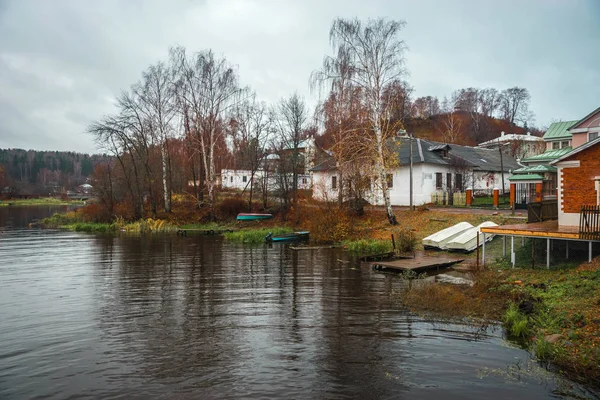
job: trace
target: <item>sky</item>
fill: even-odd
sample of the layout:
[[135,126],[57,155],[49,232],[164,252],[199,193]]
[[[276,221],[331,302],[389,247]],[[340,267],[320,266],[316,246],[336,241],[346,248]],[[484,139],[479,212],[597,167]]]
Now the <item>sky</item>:
[[324,55],[331,53],[327,34],[335,17],[367,19],[382,17],[407,22],[400,36],[408,47],[406,54],[407,79],[414,88],[414,96],[448,96],[456,89],[470,87],[493,87],[500,89],[516,86],[527,88],[531,94],[530,107],[535,114],[535,125],[543,127],[554,121],[579,119],[600,106],[600,0],[505,0],[501,1],[461,0],[368,0],[169,0],[0,0],[0,147],[97,153],[97,146],[86,130],[90,123],[115,110],[115,96],[139,80],[142,72],[151,64],[167,58],[169,46],[183,45],[190,52],[210,49],[238,67],[241,83],[251,86],[261,100],[271,103],[297,92],[313,106],[318,100],[318,93],[310,92],[308,82],[311,72],[321,67]]

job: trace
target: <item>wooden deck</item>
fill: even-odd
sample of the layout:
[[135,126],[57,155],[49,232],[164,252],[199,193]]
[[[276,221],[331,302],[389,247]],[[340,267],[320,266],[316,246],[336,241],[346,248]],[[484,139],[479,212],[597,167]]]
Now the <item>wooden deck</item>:
[[502,235],[522,236],[533,237],[562,239],[585,240],[579,231],[579,227],[575,226],[566,226],[558,225],[558,220],[553,220],[551,221],[539,222],[535,223],[506,225],[491,227],[487,227],[481,228],[481,232]]
[[383,270],[395,270],[402,271],[411,270],[416,272],[420,272],[433,269],[438,269],[450,266],[465,261],[463,259],[446,255],[427,255],[423,253],[416,253],[414,258],[405,258],[397,260],[387,261],[376,261],[371,263],[372,269]]

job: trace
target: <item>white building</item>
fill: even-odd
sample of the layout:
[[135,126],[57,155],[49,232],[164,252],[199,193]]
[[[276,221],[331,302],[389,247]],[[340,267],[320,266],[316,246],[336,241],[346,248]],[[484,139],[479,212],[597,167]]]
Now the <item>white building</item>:
[[[503,177],[505,191],[509,190],[508,178],[512,170],[521,167],[513,157],[502,155],[496,150],[440,143],[421,139],[411,139],[404,137],[395,140],[395,150],[399,160],[399,166],[391,170],[387,180],[392,205],[410,205],[410,199],[410,144],[412,141],[413,181],[413,204],[417,205],[431,202],[433,193],[463,192],[467,187],[472,187],[475,194],[479,191],[490,191],[496,188],[502,189]],[[337,199],[339,187],[337,168],[333,157],[313,167],[313,197],[319,200],[330,200]],[[381,189],[377,187],[374,171],[369,171],[366,175],[370,175],[371,189],[366,191],[365,198],[370,204],[380,205],[384,204]]]
[[498,150],[501,147],[504,153],[520,160],[521,159],[534,156],[543,152],[546,146],[543,138],[533,135],[529,132],[526,134],[506,134],[502,131],[499,137],[479,144],[478,147]]

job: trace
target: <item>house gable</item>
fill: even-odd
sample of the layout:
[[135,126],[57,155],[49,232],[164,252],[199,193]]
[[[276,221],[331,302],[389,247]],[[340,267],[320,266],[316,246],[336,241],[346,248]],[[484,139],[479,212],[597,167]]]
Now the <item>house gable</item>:
[[597,203],[596,177],[600,175],[600,140],[595,140],[589,144],[573,151],[571,153],[552,163],[556,165],[561,171],[560,176],[561,208],[564,213],[579,213],[581,205],[592,205]]

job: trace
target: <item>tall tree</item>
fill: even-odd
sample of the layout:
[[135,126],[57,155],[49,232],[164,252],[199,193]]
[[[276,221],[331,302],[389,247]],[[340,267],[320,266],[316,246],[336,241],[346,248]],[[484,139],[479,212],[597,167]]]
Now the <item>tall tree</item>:
[[291,199],[291,205],[297,205],[298,187],[298,176],[302,166],[305,165],[305,160],[300,151],[300,146],[306,127],[308,116],[308,110],[304,100],[295,93],[287,98],[281,99],[274,112],[274,118],[279,134],[279,138],[281,158],[280,161],[282,165],[279,172],[280,187],[284,189],[282,192],[287,192],[292,196],[283,196],[284,204],[288,205]]
[[345,144],[350,131],[356,127],[351,122],[351,104],[354,88],[352,84],[353,67],[349,52],[339,50],[335,57],[325,56],[322,67],[311,74],[310,82],[311,88],[319,87],[320,89],[329,88],[329,94],[327,100],[321,104],[317,113],[324,117],[326,129],[332,133],[333,139],[333,153],[337,163],[338,202],[341,207],[344,199],[344,166],[348,160],[348,154],[345,150]]
[[272,128],[272,120],[270,116],[265,103],[258,102],[254,95],[249,99],[241,104],[236,113],[234,123],[233,121],[232,136],[235,156],[239,157],[241,162],[244,167],[250,170],[250,179],[247,185],[249,188],[249,197],[248,204],[249,212],[252,212],[252,205],[254,190],[255,175],[263,163],[266,153],[266,148]]
[[140,99],[142,113],[144,114],[150,125],[150,133],[153,139],[153,143],[160,147],[162,178],[162,184],[165,212],[171,212],[171,190],[168,178],[170,158],[168,144],[176,129],[174,125],[177,112],[175,100],[175,89],[172,78],[172,71],[164,63],[160,62],[151,66],[142,74],[142,81],[137,87],[138,95]]
[[524,123],[528,122],[533,118],[533,114],[529,109],[529,104],[531,96],[526,88],[516,87],[512,87],[502,91],[500,97],[500,111],[503,119],[512,125],[516,125],[517,122]]
[[171,59],[176,71],[176,79],[179,89],[178,93],[181,101],[185,103],[184,109],[188,111],[186,116],[188,124],[192,125],[193,137],[196,148],[199,153],[205,172],[205,182],[208,193],[209,204],[214,216],[215,194],[217,183],[217,164],[219,147],[223,145],[226,132],[226,126],[234,114],[237,107],[245,98],[247,89],[240,86],[238,74],[225,58],[216,57],[212,51],[203,51],[188,57],[183,47],[171,49]]
[[394,82],[402,79],[405,74],[404,63],[405,43],[397,37],[404,26],[406,22],[381,19],[371,20],[364,23],[357,19],[350,20],[338,18],[334,21],[330,30],[330,42],[336,55],[342,53],[346,54],[351,66],[352,74],[351,78],[353,85],[357,86],[364,97],[364,105],[368,113],[368,120],[373,137],[372,141],[373,159],[378,179],[378,184],[382,192],[387,215],[390,224],[398,224],[392,209],[387,182],[387,172],[390,165],[389,155],[386,140],[397,133],[397,126],[390,124],[392,111],[390,103],[384,101],[384,93],[387,87]]

